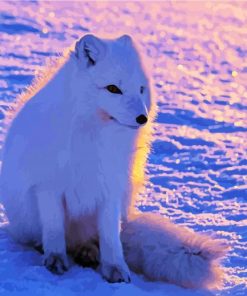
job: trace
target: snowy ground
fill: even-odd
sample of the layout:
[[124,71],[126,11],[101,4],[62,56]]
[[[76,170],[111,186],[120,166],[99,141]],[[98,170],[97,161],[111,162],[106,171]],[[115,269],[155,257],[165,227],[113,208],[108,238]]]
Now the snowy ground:
[[[68,273],[60,277],[52,275],[42,267],[39,254],[16,244],[0,228],[0,295],[154,295],[235,295],[247,295],[247,218],[247,176],[246,144],[247,118],[247,4],[243,2],[224,3],[182,2],[176,4],[166,3],[103,3],[16,1],[12,2],[0,2],[0,120],[4,119],[4,112],[25,86],[29,85],[35,74],[44,64],[47,57],[52,57],[69,45],[77,38],[87,32],[107,33],[128,33],[134,36],[144,53],[152,58],[155,64],[153,76],[158,98],[159,113],[155,126],[155,135],[148,167],[148,172],[151,182],[147,185],[148,195],[139,198],[137,205],[141,211],[156,211],[170,218],[175,222],[228,240],[233,249],[224,263],[227,275],[224,290],[217,292],[193,291],[162,283],[149,283],[140,277],[134,275],[131,285],[121,284],[108,285],[94,271],[73,266]],[[2,208],[0,206],[0,224],[4,224],[5,220]]]

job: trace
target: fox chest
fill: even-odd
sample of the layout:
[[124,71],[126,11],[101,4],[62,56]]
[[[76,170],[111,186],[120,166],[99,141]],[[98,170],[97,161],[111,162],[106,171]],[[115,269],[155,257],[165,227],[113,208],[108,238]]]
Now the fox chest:
[[[75,137],[72,149],[69,182],[68,190],[66,194],[68,199],[67,203],[71,213],[74,216],[79,216],[85,213],[93,213],[101,206],[102,202],[109,199],[109,202],[119,202],[125,196],[129,183],[129,173],[130,151],[126,146],[126,143],[122,142],[112,134],[109,139],[109,135],[99,134],[98,137],[84,135],[84,137],[79,140]],[[112,193],[113,189],[115,190],[113,195]]]

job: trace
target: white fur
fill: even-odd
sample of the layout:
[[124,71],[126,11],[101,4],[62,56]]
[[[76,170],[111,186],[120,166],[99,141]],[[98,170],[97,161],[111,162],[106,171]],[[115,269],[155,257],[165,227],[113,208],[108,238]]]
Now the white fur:
[[[154,227],[152,218],[145,227],[138,219],[128,223],[130,196],[136,193],[135,182],[136,166],[144,164],[149,146],[137,162],[138,149],[145,127],[140,127],[135,118],[141,114],[152,117],[149,85],[138,56],[130,37],[124,36],[115,40],[102,40],[88,34],[76,43],[75,50],[62,59],[56,71],[37,86],[23,99],[24,103],[15,117],[8,132],[4,148],[1,182],[1,195],[10,224],[10,232],[18,241],[25,243],[42,244],[45,252],[44,258],[49,262],[51,255],[58,253],[67,267],[66,249],[71,250],[98,237],[100,245],[101,272],[108,280],[117,281],[118,276],[127,283],[129,276],[129,271],[124,259],[120,235],[120,221],[122,216],[124,223],[122,236],[127,262],[131,268],[139,272],[143,272],[151,279],[166,280],[186,286],[199,286],[213,278],[214,270],[207,268],[215,258],[199,259],[195,257],[189,266],[186,262],[189,253],[184,253],[178,245],[199,246],[203,249],[204,245],[196,234],[192,235],[196,242],[180,238],[181,231],[169,224],[170,228]],[[113,84],[118,86],[123,94],[111,94],[105,87]],[[198,260],[208,271],[197,276]],[[167,256],[167,237],[174,247]],[[168,268],[158,264],[160,260],[166,264],[173,275],[169,276]],[[139,262],[140,251],[143,259],[141,266]],[[211,253],[219,254],[217,246]],[[144,94],[140,93],[140,86],[144,86]],[[117,269],[117,278],[112,275]],[[186,281],[187,274],[191,274],[190,278]]]
[[126,261],[129,267],[134,271],[145,275],[148,279],[158,281],[165,281],[188,288],[218,288],[222,285],[223,273],[218,260],[225,255],[227,249],[225,244],[218,240],[213,240],[208,236],[196,233],[187,228],[175,225],[168,220],[156,214],[140,214],[132,217],[123,227],[121,235]]

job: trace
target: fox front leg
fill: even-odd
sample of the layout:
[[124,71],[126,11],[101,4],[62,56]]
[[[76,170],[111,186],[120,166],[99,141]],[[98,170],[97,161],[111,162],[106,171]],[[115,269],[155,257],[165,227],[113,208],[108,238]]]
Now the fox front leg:
[[98,217],[99,240],[100,246],[101,270],[101,274],[109,283],[123,282],[130,283],[130,273],[127,265],[124,259],[123,254],[122,245],[120,239],[120,207],[113,202],[108,201],[101,205],[99,210]]
[[51,190],[45,190],[41,188],[37,189],[38,204],[40,217],[40,221],[42,226],[42,242],[44,253],[44,260],[43,262],[47,269],[53,273],[58,274],[63,274],[68,268],[68,262],[66,253],[66,249],[64,227],[64,213],[62,204],[61,200],[57,194]]

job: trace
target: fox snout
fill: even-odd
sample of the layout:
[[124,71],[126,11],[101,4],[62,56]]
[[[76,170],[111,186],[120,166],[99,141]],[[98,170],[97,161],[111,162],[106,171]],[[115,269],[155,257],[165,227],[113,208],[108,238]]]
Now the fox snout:
[[148,119],[148,111],[146,105],[140,98],[136,97],[137,98],[132,99],[132,104],[131,106],[133,111],[132,112],[134,111],[135,115],[135,122],[139,125],[143,125],[147,123]]
[[148,120],[147,116],[143,114],[140,115],[136,117],[136,122],[141,125],[145,124]]

